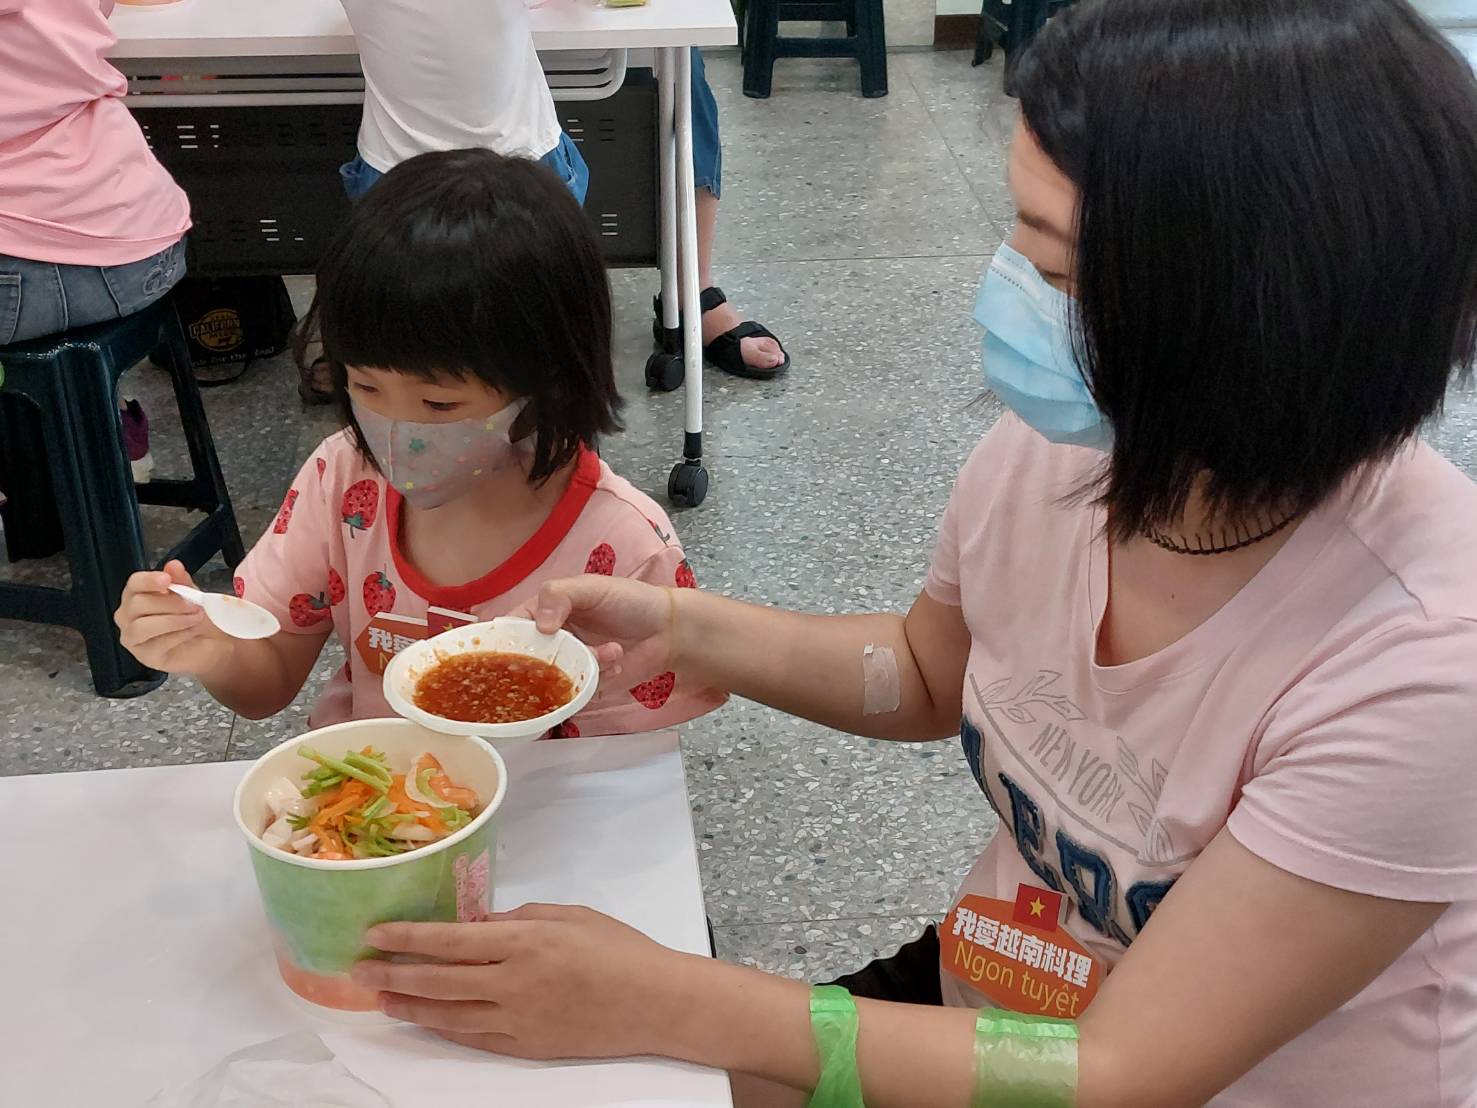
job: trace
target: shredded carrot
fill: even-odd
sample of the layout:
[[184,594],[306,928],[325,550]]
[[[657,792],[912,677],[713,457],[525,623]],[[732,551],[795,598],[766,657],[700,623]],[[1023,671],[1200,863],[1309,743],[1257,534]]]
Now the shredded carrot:
[[[346,779],[315,797],[317,807],[300,828],[317,837],[309,857],[324,860],[349,860],[369,852],[414,848],[409,844],[387,848],[387,824],[379,821],[392,813],[407,816],[440,838],[454,832],[441,813],[454,805],[469,817],[479,804],[475,791],[454,785],[435,758],[428,755],[416,763],[415,771],[435,771],[427,777],[428,795],[437,799],[424,803],[412,800],[407,791],[407,773],[390,773],[390,786],[384,791],[355,777]],[[384,765],[383,757],[366,746],[360,753]],[[364,813],[373,804],[379,809],[372,820],[365,820]]]
[[338,798],[330,804],[320,809],[318,814],[326,824],[334,825],[340,823],[343,817],[358,808],[372,797],[373,791],[370,787],[356,780],[352,780],[343,784]]

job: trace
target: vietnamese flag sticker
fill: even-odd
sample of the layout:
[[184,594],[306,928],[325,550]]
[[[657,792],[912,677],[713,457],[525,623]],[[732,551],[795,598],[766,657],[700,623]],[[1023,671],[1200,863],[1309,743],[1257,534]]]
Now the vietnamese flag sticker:
[[1055,931],[1059,925],[1062,900],[1062,894],[1022,883],[1018,888],[1014,906],[1013,923],[1033,927],[1045,931]]

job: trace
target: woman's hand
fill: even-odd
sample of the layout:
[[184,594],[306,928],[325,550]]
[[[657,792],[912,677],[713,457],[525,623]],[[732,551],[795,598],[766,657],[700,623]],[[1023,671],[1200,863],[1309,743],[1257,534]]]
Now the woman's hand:
[[381,991],[381,1009],[390,1016],[424,1026],[447,1039],[475,1048],[527,1058],[614,1057],[656,1052],[666,1045],[668,1017],[692,975],[705,961],[664,948],[633,928],[588,908],[553,905],[527,905],[511,912],[494,914],[481,923],[385,923],[369,930],[365,941],[386,953],[418,955],[436,959],[427,963],[395,963],[373,959],[360,962],[352,971],[356,982]]
[[162,572],[148,571],[133,574],[126,584],[115,619],[120,631],[121,644],[145,666],[168,673],[202,676],[221,671],[228,663],[233,650],[233,641],[212,624],[201,608],[169,591],[170,584],[192,585],[189,575],[180,561],[170,561]]
[[536,599],[520,607],[512,614],[535,621],[540,631],[548,635],[563,627],[592,647],[603,672],[624,675],[631,684],[675,668],[674,639],[676,620],[676,591],[621,577],[588,575],[545,583]]

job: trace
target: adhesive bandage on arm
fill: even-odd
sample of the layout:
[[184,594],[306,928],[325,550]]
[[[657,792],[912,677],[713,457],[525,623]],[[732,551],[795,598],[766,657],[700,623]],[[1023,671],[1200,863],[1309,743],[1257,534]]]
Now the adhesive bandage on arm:
[[867,643],[862,653],[863,697],[863,716],[869,716],[897,712],[900,706],[900,678],[895,653],[891,648]]

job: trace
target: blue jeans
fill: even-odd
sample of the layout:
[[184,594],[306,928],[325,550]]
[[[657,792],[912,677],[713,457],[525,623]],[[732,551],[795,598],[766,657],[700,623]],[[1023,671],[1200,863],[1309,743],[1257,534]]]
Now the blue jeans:
[[696,188],[709,190],[716,197],[721,197],[722,158],[717,104],[706,76],[705,67],[700,50],[692,48],[692,85],[693,156]]
[[132,263],[105,267],[45,263],[0,254],[0,346],[131,315],[159,299],[184,277],[186,269],[184,240],[151,257]]
[[[588,190],[589,170],[574,141],[566,134],[561,132],[560,143],[553,149],[538,160],[554,171],[579,203],[583,205]],[[359,157],[340,167],[340,172],[347,195],[351,201],[359,199],[384,175]]]

